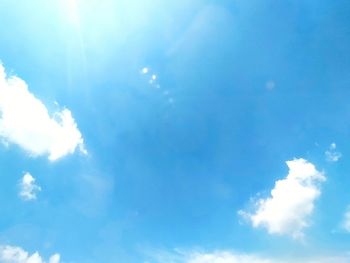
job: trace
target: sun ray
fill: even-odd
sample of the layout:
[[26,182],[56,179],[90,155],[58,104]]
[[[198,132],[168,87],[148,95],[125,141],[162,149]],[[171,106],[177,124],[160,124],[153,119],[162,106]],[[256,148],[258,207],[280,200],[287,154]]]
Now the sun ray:
[[68,17],[69,19],[72,24],[78,27],[80,27],[80,19],[78,9],[78,4],[76,0],[66,0],[67,2],[67,7]]

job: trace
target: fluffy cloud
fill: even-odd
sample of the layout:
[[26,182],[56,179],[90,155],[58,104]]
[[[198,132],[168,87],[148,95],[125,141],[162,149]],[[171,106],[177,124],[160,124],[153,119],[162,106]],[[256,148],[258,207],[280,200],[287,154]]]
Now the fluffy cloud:
[[[0,246],[0,263],[46,263],[41,257],[38,252],[36,252],[31,255],[20,247],[6,246]],[[52,255],[47,263],[58,263],[60,262],[60,256],[59,254],[55,254],[53,255]]]
[[23,200],[28,201],[35,200],[37,197],[37,192],[41,191],[41,187],[35,184],[35,179],[29,172],[25,173],[20,182],[20,190],[19,195]]
[[47,109],[43,103],[32,94],[29,91],[26,83],[18,77],[13,76],[7,77],[4,68],[0,63],[0,138],[7,143],[12,143],[21,147],[33,156],[44,155],[48,155],[50,160],[55,160],[73,152],[78,148],[85,153],[82,136],[69,110],[65,108],[63,110],[55,112],[50,116]]
[[314,209],[314,204],[320,193],[319,183],[325,181],[325,177],[321,172],[317,171],[314,165],[303,159],[295,159],[286,162],[289,169],[289,173],[285,179],[276,181],[274,188],[271,191],[271,196],[265,199],[260,199],[255,203],[256,211],[252,213],[241,211],[238,212],[248,219],[254,227],[265,227],[270,234],[290,235],[294,238],[299,238],[303,236],[303,231],[309,224],[309,217],[312,213]]
[[325,153],[326,159],[329,162],[337,162],[342,156],[342,154],[340,152],[336,151],[336,144],[334,143],[332,143],[329,148]]

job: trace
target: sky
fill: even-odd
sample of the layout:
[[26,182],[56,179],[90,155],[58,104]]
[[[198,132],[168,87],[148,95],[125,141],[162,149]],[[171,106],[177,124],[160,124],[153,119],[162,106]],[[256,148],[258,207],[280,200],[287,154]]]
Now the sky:
[[350,263],[350,162],[349,129],[350,106],[348,102],[350,94],[350,3],[345,0],[288,0],[282,1],[264,0],[183,0],[171,1],[149,0],[43,0],[23,1],[0,0],[0,263],[317,263]]

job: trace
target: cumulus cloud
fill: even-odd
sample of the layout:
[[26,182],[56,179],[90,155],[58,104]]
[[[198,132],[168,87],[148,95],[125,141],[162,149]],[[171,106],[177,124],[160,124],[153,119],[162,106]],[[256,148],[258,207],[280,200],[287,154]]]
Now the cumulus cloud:
[[60,111],[56,111],[50,116],[48,111],[44,104],[32,94],[30,92],[26,83],[18,77],[6,75],[4,67],[0,64],[0,139],[6,143],[10,143],[18,145],[33,156],[48,155],[49,159],[53,161],[73,152],[78,148],[84,153],[86,153],[84,148],[82,136],[70,111],[65,108]]
[[289,172],[286,178],[281,180],[276,181],[274,188],[271,191],[271,196],[265,199],[260,199],[255,202],[256,211],[252,213],[239,210],[239,214],[245,217],[252,223],[253,227],[265,227],[270,234],[290,235],[294,238],[301,238],[303,235],[303,231],[309,224],[309,218],[314,209],[314,204],[316,200],[320,195],[320,183],[326,180],[324,175],[316,169],[313,164],[303,159],[296,159],[286,162]]
[[55,254],[50,257],[48,261],[43,260],[39,254],[40,253],[36,252],[31,255],[20,247],[8,246],[0,246],[0,263],[59,263],[60,261],[60,256],[59,254]]
[[336,150],[336,144],[334,143],[332,143],[329,148],[325,153],[326,159],[329,162],[337,162],[342,156],[342,154]]
[[41,187],[37,185],[36,186],[35,179],[29,172],[25,173],[20,182],[20,190],[19,195],[23,200],[28,201],[35,200],[37,197],[37,192],[41,191]]

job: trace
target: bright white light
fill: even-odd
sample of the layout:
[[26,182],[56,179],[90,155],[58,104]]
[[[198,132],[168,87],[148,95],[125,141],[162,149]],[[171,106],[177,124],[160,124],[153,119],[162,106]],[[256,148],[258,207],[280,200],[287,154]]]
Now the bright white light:
[[149,71],[150,70],[146,67],[145,67],[141,70],[142,74],[147,74]]
[[156,80],[157,78],[158,77],[154,74],[153,76],[152,74],[152,80]]
[[77,0],[66,0],[67,11],[68,13],[68,17],[72,24],[76,26],[79,26],[80,22],[78,9],[78,5]]

